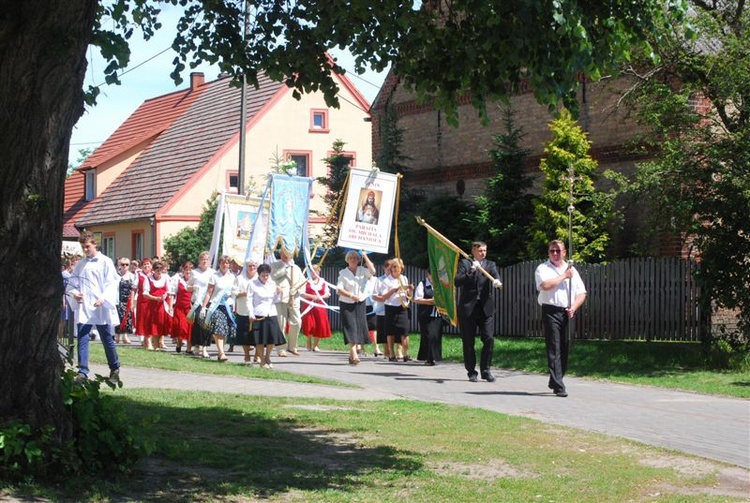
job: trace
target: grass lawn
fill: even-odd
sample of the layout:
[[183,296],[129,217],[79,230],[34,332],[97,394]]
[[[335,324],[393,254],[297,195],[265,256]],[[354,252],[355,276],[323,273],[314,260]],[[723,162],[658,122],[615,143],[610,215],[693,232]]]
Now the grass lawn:
[[363,402],[209,394],[164,390],[130,390],[123,388],[108,396],[125,407],[140,435],[152,446],[152,454],[141,461],[133,475],[107,480],[92,479],[71,480],[68,487],[17,486],[0,489],[0,499],[12,497],[23,500],[84,501],[247,502],[251,501],[316,502],[532,502],[623,502],[628,501],[691,502],[747,501],[747,471],[740,469],[623,440],[486,411],[441,404],[404,401]]

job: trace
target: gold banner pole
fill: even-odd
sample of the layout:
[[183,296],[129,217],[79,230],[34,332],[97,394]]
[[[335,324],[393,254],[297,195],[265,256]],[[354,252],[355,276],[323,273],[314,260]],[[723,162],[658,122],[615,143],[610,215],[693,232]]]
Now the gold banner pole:
[[[455,251],[468,260],[474,261],[473,257],[465,252],[432,227],[428,224],[427,224],[425,220],[418,216],[416,216],[417,223],[423,226],[431,233],[435,236],[444,244]],[[480,265],[478,268],[490,281],[494,281],[496,279],[483,268]]]

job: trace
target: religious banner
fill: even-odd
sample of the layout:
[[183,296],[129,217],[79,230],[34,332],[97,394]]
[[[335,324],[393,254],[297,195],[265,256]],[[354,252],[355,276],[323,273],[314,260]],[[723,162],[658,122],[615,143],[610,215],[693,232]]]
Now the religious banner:
[[429,259],[429,267],[432,278],[436,310],[441,314],[447,316],[453,326],[457,325],[457,315],[454,280],[458,265],[459,256],[458,252],[446,243],[428,227],[428,236],[427,243]]
[[341,247],[380,253],[388,253],[391,230],[396,199],[398,195],[398,175],[382,172],[376,169],[365,169],[351,168],[348,183],[348,192],[339,234],[337,245]]
[[225,194],[223,204],[223,232],[222,249],[224,254],[228,255],[241,264],[246,256],[248,245],[261,203],[259,198]]
[[296,256],[303,247],[308,246],[308,227],[309,205],[313,179],[308,177],[291,176],[282,174],[272,174],[270,199],[271,203],[268,228],[269,248],[271,252],[283,248]]

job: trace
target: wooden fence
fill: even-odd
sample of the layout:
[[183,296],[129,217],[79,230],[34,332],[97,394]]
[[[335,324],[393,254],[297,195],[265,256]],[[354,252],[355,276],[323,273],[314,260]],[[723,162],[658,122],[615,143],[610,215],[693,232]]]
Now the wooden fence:
[[[575,317],[575,338],[582,339],[680,341],[699,341],[710,329],[710,317],[699,301],[700,292],[694,280],[695,263],[676,258],[636,258],[605,264],[576,264],[588,291],[587,300]],[[522,263],[499,270],[504,287],[498,296],[497,316],[495,322],[495,333],[500,336],[521,337],[542,337],[541,310],[537,303],[537,294],[534,281],[534,273],[539,261]],[[415,285],[427,274],[423,269],[407,266],[405,274]],[[327,267],[323,269],[322,276],[335,285],[339,269]],[[416,309],[411,309],[411,331],[418,332]],[[330,317],[333,329],[341,329],[338,313],[332,312]],[[457,327],[447,327],[445,333],[458,334]],[[330,300],[332,305],[339,304],[335,292]]]

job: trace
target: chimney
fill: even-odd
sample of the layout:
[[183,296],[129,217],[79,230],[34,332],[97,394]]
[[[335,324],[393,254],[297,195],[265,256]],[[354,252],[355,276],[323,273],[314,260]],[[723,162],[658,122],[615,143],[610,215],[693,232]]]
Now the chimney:
[[200,85],[204,84],[205,80],[203,72],[192,72],[190,75],[190,90],[196,90]]

